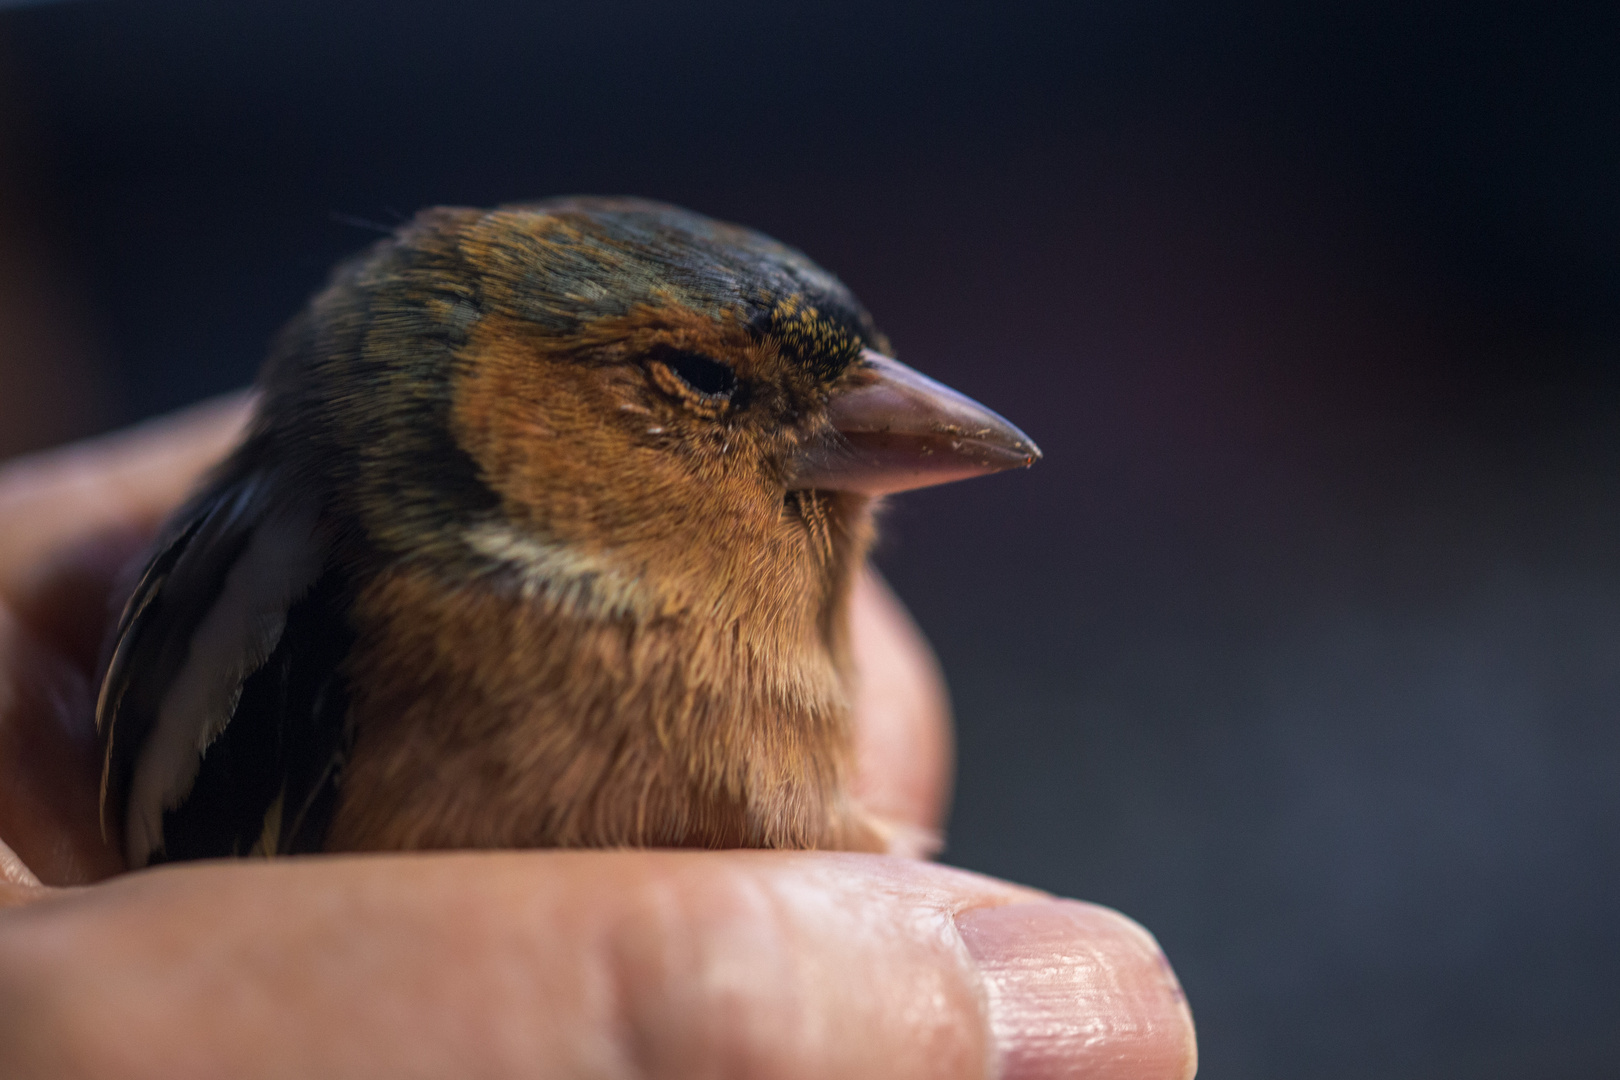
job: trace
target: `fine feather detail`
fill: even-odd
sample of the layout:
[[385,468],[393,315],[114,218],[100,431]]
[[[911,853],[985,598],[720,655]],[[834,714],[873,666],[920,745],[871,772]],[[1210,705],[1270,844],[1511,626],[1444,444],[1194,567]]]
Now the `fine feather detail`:
[[316,535],[316,513],[310,505],[290,507],[258,524],[242,554],[233,562],[216,599],[190,636],[184,663],[162,696],[156,722],[137,756],[125,820],[125,854],[131,866],[143,866],[164,847],[163,814],[183,801],[196,778],[204,753],[232,719],[245,679],[261,667],[280,641],[289,607],[306,592],[321,572],[325,552]]
[[250,473],[201,494],[182,510],[157,544],[119,620],[97,704],[96,723],[104,754],[100,799],[103,835],[107,830],[109,808],[122,820],[135,759],[155,723],[160,698],[183,662],[192,629],[211,606],[229,568],[242,551],[266,506],[262,476]]
[[484,522],[466,529],[462,537],[470,550],[519,574],[524,597],[546,596],[580,616],[604,618],[631,616],[646,618],[657,613],[658,605],[642,577],[621,567],[609,555],[581,550],[578,545],[550,543],[498,522]]
[[99,821],[103,840],[107,838],[107,810],[113,769],[116,720],[123,707],[125,693],[131,680],[130,657],[139,636],[137,629],[144,621],[147,611],[161,591],[174,564],[184,552],[205,519],[200,515],[187,523],[170,542],[160,548],[159,553],[147,564],[121,616],[113,642],[114,647],[109,658],[96,703],[95,718],[97,730],[104,743],[104,754],[99,793]]

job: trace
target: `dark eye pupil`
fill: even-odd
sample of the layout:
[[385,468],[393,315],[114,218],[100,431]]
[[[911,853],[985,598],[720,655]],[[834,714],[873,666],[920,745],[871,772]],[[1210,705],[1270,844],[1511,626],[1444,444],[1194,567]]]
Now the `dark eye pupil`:
[[737,387],[737,378],[729,366],[697,353],[675,351],[660,357],[668,367],[698,393],[711,397],[729,398]]

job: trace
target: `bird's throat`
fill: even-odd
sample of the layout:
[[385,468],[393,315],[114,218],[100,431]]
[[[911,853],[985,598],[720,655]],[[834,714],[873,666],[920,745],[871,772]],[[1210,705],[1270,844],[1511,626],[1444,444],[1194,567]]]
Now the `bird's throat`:
[[780,598],[772,625],[687,613],[655,618],[589,617],[494,577],[448,589],[435,570],[398,565],[361,588],[353,613],[359,641],[350,662],[355,740],[328,846],[335,850],[465,847],[637,846],[879,849],[883,843],[846,795],[852,753],[844,634],[849,574],[835,567],[796,613]]

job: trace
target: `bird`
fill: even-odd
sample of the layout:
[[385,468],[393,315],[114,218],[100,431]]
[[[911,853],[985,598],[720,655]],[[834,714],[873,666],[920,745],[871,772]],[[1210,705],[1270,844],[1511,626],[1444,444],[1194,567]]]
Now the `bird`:
[[850,596],[874,535],[873,507],[893,493],[1034,464],[1040,450],[1006,419],[904,364],[846,286],[799,251],[744,227],[643,198],[577,196],[484,208],[430,207],[343,264],[274,341],[259,377],[253,418],[242,441],[159,531],[109,639],[98,701],[103,828],[132,867],[197,858],[458,848],[633,847],[887,850],[893,830],[852,800]]

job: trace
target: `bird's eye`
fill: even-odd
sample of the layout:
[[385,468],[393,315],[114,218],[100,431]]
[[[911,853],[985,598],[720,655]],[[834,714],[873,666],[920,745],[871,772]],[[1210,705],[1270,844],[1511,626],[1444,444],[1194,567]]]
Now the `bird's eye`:
[[656,353],[651,368],[655,379],[663,389],[698,406],[710,409],[722,408],[731,403],[738,386],[736,374],[728,365],[698,353],[671,349]]
[[732,370],[726,365],[700,354],[689,352],[673,352],[661,358],[682,380],[699,393],[707,397],[729,397],[736,388],[737,380]]

